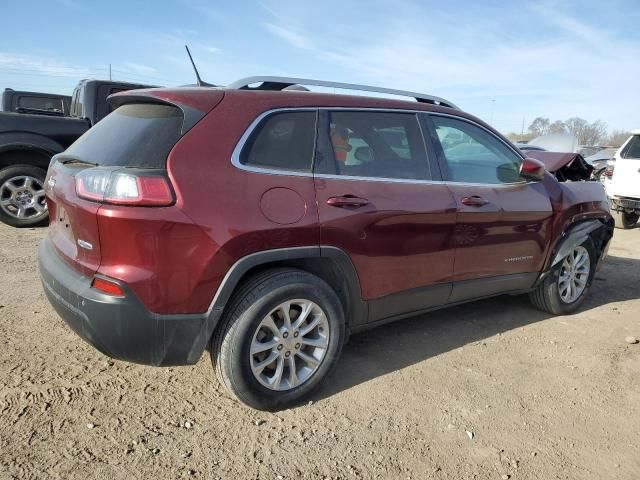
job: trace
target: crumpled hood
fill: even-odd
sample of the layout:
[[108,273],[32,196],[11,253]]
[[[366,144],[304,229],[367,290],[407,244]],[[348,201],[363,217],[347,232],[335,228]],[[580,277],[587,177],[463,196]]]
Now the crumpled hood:
[[559,181],[573,180],[572,181],[589,179],[594,167],[587,163],[581,155],[577,153],[547,152],[548,151],[528,151],[527,156],[538,160],[544,163],[546,170],[555,174]]

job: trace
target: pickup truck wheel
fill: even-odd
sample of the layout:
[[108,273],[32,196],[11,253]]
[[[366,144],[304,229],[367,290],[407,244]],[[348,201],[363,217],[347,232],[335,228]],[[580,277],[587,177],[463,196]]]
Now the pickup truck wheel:
[[48,212],[45,197],[44,184],[46,173],[43,169],[29,165],[14,165],[0,170],[0,221],[15,227],[32,227],[44,225],[48,222]]
[[613,216],[616,228],[625,229],[629,229],[634,227],[637,223],[639,218],[638,214],[634,212],[630,213],[623,211],[616,211],[612,210],[611,215]]
[[212,340],[211,349],[211,359],[218,378],[237,399],[254,408],[262,410],[272,410],[284,408],[300,403],[319,385],[337,363],[345,337],[345,320],[342,306],[336,294],[327,283],[315,276],[297,269],[276,269],[259,274],[243,284],[230,303]]
[[583,243],[573,248],[566,257],[555,266],[552,271],[530,295],[530,299],[533,305],[539,309],[557,315],[569,314],[576,310],[584,300],[594,276],[597,259],[597,255],[592,240],[588,239]]

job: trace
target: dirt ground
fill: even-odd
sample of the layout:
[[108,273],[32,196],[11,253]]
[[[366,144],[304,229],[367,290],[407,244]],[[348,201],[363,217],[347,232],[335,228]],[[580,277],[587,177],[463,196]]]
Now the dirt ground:
[[323,478],[446,479],[640,479],[640,344],[626,344],[626,336],[640,337],[640,228],[616,232],[606,265],[597,275],[589,297],[578,315],[554,317],[532,309],[525,298],[501,297],[449,309],[378,328],[352,338],[335,373],[309,405],[272,414],[254,411],[232,400],[216,380],[206,355],[196,366],[162,369],[109,360],[72,333],[47,303],[37,276],[36,250],[47,229],[19,230],[0,226],[0,479],[94,479],[180,478],[271,479]]

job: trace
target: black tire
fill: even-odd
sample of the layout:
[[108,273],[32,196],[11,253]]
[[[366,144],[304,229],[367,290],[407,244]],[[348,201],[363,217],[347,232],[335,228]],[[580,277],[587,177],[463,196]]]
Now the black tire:
[[[29,177],[36,179],[44,192],[45,185],[44,183],[46,175],[46,171],[40,168],[30,165],[14,165],[0,170],[0,202],[9,198],[9,191],[4,187],[12,178]],[[0,221],[14,227],[22,228],[42,226],[48,224],[48,213],[45,209],[42,213],[38,213],[35,209],[29,209],[28,213],[33,215],[26,218],[18,218],[17,211],[13,214],[15,207],[9,206],[4,207],[0,205]]]
[[[344,310],[338,297],[331,287],[321,279],[304,271],[290,268],[279,268],[260,273],[244,282],[229,302],[211,342],[211,360],[218,378],[237,399],[254,408],[261,410],[275,410],[289,407],[298,404],[308,398],[311,392],[316,389],[335,366],[341,352],[345,337],[345,321]],[[251,358],[250,349],[254,336],[262,320],[272,311],[285,301],[293,299],[303,299],[313,302],[322,309],[328,322],[329,331],[327,348],[317,370],[305,381],[296,387],[281,391],[272,390],[262,385],[251,370]]]
[[587,250],[589,257],[589,272],[586,286],[578,298],[570,303],[566,303],[561,297],[558,284],[562,266],[564,259],[557,264],[537,288],[529,294],[530,302],[537,308],[543,311],[556,315],[562,315],[569,314],[577,310],[584,300],[589,290],[594,277],[597,264],[597,254],[592,240],[590,238],[580,245]]
[[613,217],[615,223],[615,227],[621,229],[629,229],[634,227],[637,223],[639,218],[638,214],[634,212],[630,213],[623,211],[618,211],[612,210],[611,213]]
[[604,184],[605,178],[605,172],[606,168],[599,170],[594,176],[597,181]]

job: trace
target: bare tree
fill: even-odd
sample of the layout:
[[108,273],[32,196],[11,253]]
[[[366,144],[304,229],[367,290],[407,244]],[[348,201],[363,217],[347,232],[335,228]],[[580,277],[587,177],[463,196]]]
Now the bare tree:
[[576,136],[580,145],[586,145],[591,146],[603,143],[607,135],[607,128],[606,124],[600,120],[590,123],[585,119],[577,117],[569,118],[565,123],[568,131]]
[[533,120],[528,129],[534,136],[540,136],[549,133],[550,121],[548,118],[538,117]]
[[619,147],[631,136],[630,132],[622,130],[616,130],[614,129],[609,136],[605,142],[609,145]]
[[567,128],[565,124],[565,122],[558,120],[550,124],[548,131],[548,133],[567,133]]

